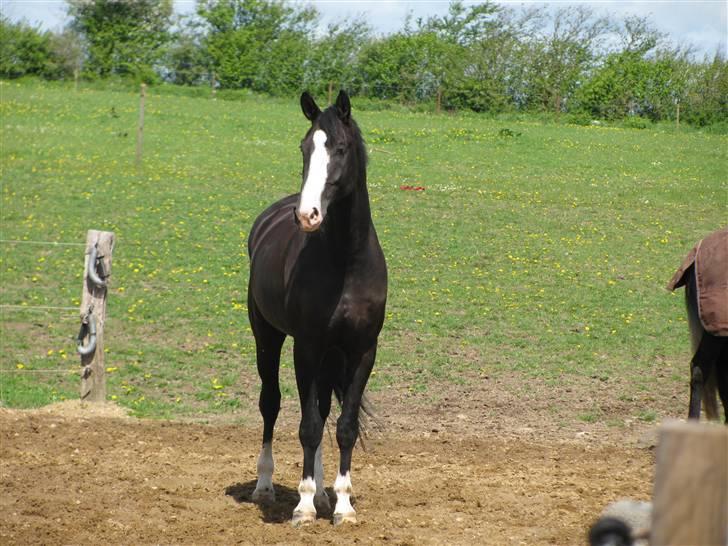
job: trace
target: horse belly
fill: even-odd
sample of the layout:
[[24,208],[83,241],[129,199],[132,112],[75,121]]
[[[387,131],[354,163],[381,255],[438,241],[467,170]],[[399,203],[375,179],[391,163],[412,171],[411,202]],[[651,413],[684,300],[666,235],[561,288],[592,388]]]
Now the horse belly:
[[286,206],[294,195],[280,201],[278,210],[272,210],[275,206],[264,212],[255,223],[250,235],[251,246],[249,252],[251,258],[249,288],[250,305],[255,305],[257,310],[267,322],[280,331],[290,335],[290,327],[286,318],[286,284],[285,277],[286,265],[290,257],[290,251],[299,230],[293,221],[293,216]]

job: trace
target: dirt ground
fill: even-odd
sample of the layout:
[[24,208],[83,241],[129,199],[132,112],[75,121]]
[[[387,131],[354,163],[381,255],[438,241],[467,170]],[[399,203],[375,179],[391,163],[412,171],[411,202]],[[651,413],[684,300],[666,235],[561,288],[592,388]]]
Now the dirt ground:
[[[320,514],[316,524],[296,530],[289,523],[301,470],[301,451],[297,436],[297,408],[291,403],[284,405],[274,445],[277,504],[265,508],[251,503],[260,438],[260,425],[210,424],[129,419],[119,407],[82,407],[74,401],[32,411],[0,409],[0,538],[1,544],[308,544],[315,543],[553,545],[584,545],[587,528],[607,503],[620,498],[650,499],[654,459],[654,425],[627,423],[619,427],[561,419],[558,413],[536,405],[537,395],[520,409],[509,402],[508,389],[492,388],[487,396],[444,390],[431,400],[407,401],[408,393],[392,391],[373,395],[384,426],[371,427],[365,450],[356,449],[352,474],[359,524],[333,528],[330,512]],[[331,485],[336,473],[335,442],[328,433],[324,439],[325,481]]]

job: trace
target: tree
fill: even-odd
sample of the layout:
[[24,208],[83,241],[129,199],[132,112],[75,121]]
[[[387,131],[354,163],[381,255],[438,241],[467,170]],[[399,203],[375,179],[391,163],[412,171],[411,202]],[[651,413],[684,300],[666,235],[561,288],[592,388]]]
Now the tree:
[[318,15],[314,8],[303,8],[278,0],[198,0],[197,14],[206,23],[207,32],[204,44],[211,58],[217,79],[222,87],[244,87],[273,94],[288,93],[298,89],[303,78],[304,63]]
[[383,98],[395,97],[408,101],[431,100],[442,91],[449,106],[482,109],[483,98],[478,81],[479,68],[476,50],[482,49],[484,37],[492,34],[496,28],[496,15],[501,9],[490,2],[466,7],[460,0],[451,4],[447,15],[417,20],[413,27],[408,20],[403,31],[375,41],[363,49],[360,62],[362,76],[376,96]]
[[597,59],[597,53],[601,41],[611,29],[610,22],[606,17],[596,17],[591,9],[584,6],[559,8],[541,20],[542,27],[536,36],[527,42],[527,51],[528,67],[525,76],[528,82],[528,106],[560,113],[571,98],[581,82],[587,78]]
[[169,42],[172,11],[172,0],[68,0],[69,4],[68,12],[71,18],[71,28],[84,37],[87,55],[85,66],[86,73],[104,77],[112,75],[132,75],[146,80],[154,78],[154,67],[164,54],[164,46]]
[[417,34],[426,41],[423,50],[422,65],[427,71],[431,83],[429,91],[445,91],[445,102],[449,107],[469,108],[479,111],[491,109],[495,92],[491,85],[491,80],[484,71],[484,54],[489,50],[486,45],[496,29],[496,16],[501,8],[488,1],[481,4],[466,6],[460,1],[456,0],[449,5],[448,15],[431,17],[426,20],[418,20]]
[[700,127],[718,123],[728,123],[728,62],[722,49],[718,49],[712,59],[706,59],[701,63],[691,64],[686,92],[685,109],[685,120]]
[[593,117],[612,120],[634,115],[648,117],[655,121],[674,118],[677,105],[685,100],[690,53],[689,49],[670,47],[665,41],[665,36],[652,27],[647,19],[633,16],[625,19],[618,30],[621,38],[621,48],[606,55],[601,65],[594,70],[590,78],[582,85],[577,94],[579,107]]
[[27,75],[44,75],[48,66],[50,55],[50,38],[48,33],[32,27],[23,21],[15,23],[10,22],[4,15],[0,20],[0,73],[1,77],[15,78]]
[[48,65],[46,69],[46,76],[52,78],[67,78],[77,76],[80,72],[83,64],[84,54],[81,37],[69,27],[58,33],[52,33],[49,37],[50,57]]
[[315,94],[324,94],[329,83],[352,92],[360,88],[363,83],[358,65],[362,50],[371,39],[371,28],[364,21],[355,19],[351,21],[346,21],[330,24],[322,36],[315,38],[305,61],[303,87]]
[[212,60],[204,44],[206,37],[202,29],[202,23],[194,17],[183,17],[179,21],[177,26],[178,30],[172,34],[172,38],[163,61],[164,68],[163,75],[165,80],[178,85],[198,85],[210,82],[212,77]]

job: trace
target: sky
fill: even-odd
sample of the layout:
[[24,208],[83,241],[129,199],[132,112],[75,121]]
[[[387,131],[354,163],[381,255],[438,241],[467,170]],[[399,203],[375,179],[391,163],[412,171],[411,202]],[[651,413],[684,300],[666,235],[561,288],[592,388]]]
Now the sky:
[[[648,17],[657,29],[669,35],[673,43],[693,45],[698,56],[707,55],[712,56],[719,46],[725,53],[728,33],[728,0],[604,0],[580,2],[565,0],[547,2],[497,1],[504,6],[517,7],[526,4],[547,5],[555,7],[580,4],[589,6],[599,13],[609,13],[619,16],[636,15]],[[324,27],[330,23],[353,17],[361,16],[380,34],[387,34],[401,29],[409,12],[415,18],[446,14],[450,0],[312,0],[304,3],[313,4],[321,14]],[[0,0],[0,12],[14,21],[23,19],[44,29],[58,30],[66,21],[64,0]],[[174,0],[175,12],[180,13],[190,13],[194,11],[195,0]]]

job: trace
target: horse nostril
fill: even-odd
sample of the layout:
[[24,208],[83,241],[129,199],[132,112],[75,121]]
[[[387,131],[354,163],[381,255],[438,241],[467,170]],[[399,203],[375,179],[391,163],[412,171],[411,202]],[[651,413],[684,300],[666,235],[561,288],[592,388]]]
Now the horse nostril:
[[317,208],[313,206],[313,210],[310,216],[310,217],[313,221],[315,219],[319,216],[319,212]]

